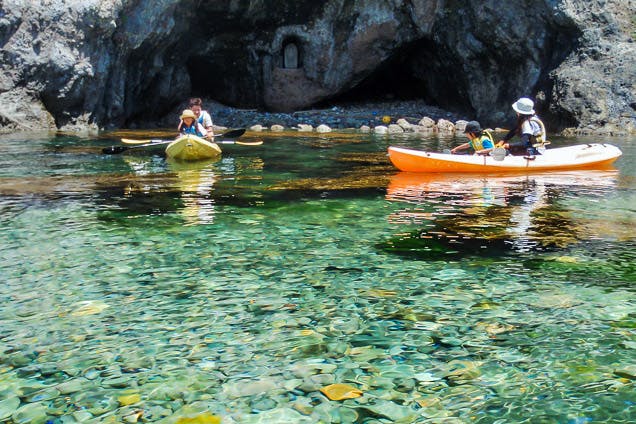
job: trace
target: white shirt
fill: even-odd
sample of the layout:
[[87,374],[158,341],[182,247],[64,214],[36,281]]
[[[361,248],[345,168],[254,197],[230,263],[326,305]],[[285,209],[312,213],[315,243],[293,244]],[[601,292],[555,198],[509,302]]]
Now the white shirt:
[[537,136],[541,134],[542,133],[542,129],[538,122],[532,118],[531,119],[525,120],[522,125],[521,132],[521,134],[529,134],[533,136]]
[[212,127],[213,125],[212,119],[210,115],[207,111],[203,110],[202,110],[199,117],[199,122],[201,123],[204,128]]

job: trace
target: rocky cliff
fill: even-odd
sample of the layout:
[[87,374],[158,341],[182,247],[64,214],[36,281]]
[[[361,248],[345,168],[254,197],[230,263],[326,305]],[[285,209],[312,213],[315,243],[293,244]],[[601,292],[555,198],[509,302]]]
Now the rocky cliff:
[[536,98],[538,111],[555,130],[569,127],[598,132],[634,132],[636,127],[636,9],[634,0],[342,0],[311,1],[219,0],[102,0],[4,0],[0,7],[0,126],[6,130],[50,128],[122,127],[149,124],[172,112],[186,98],[194,94],[236,107],[285,111],[312,107],[317,104],[386,95],[396,98],[417,98],[488,124],[496,124],[510,114],[510,104],[522,95]]

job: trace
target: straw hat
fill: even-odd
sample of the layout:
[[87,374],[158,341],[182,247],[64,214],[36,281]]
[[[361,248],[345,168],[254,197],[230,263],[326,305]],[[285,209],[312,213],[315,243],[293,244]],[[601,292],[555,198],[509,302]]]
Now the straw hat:
[[182,113],[180,117],[180,119],[190,118],[195,119],[196,119],[196,115],[195,114],[192,110],[188,109],[185,109]]
[[524,115],[534,115],[535,113],[534,107],[534,103],[531,99],[527,98],[520,98],[511,106],[517,113]]

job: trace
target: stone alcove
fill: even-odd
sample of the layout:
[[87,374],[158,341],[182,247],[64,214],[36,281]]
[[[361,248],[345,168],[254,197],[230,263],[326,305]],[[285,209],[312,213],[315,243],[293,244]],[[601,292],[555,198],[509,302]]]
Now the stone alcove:
[[302,50],[300,41],[294,37],[291,37],[284,40],[282,44],[281,53],[281,67],[285,69],[297,69],[302,67]]

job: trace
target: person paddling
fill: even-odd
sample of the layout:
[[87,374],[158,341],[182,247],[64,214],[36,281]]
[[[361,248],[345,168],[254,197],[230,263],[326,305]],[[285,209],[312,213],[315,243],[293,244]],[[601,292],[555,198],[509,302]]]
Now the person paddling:
[[[545,143],[545,127],[542,121],[535,115],[534,103],[530,98],[521,97],[512,106],[513,110],[517,113],[517,120],[514,128],[510,130],[498,144],[498,146],[505,148],[510,154],[518,156],[526,155],[528,159],[534,159],[534,156],[540,154],[535,145]],[[516,135],[520,136],[520,140],[515,142],[509,142]]]
[[203,104],[201,98],[191,98],[189,101],[189,109],[193,111],[197,118],[198,123],[202,125],[206,129],[207,133],[207,138],[214,138],[213,124],[212,119],[209,113],[205,110],[203,110]]
[[494,143],[489,134],[485,134],[478,121],[471,121],[466,124],[464,132],[470,141],[460,145],[452,149],[450,153],[454,154],[461,150],[471,148],[479,155],[487,155],[494,147]]
[[179,134],[190,134],[195,135],[199,137],[205,137],[208,133],[207,131],[197,120],[196,114],[190,109],[185,109],[182,113],[180,117],[180,122],[178,128]]

